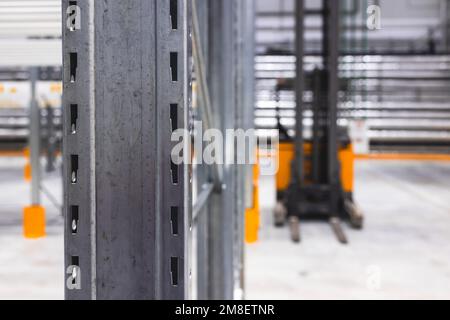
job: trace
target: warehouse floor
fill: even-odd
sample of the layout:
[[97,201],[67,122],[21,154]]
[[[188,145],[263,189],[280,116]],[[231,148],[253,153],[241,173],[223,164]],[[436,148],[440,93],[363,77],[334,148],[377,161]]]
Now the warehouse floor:
[[[63,256],[64,252],[63,241],[63,222],[58,209],[43,195],[42,200],[46,209],[47,221],[47,237],[39,240],[25,240],[22,235],[22,208],[30,204],[30,185],[24,181],[23,174],[24,160],[17,158],[0,158],[0,165],[0,300],[5,299],[62,299],[64,295],[64,275]],[[57,175],[53,174],[44,178],[43,184],[56,198],[62,199],[62,183]]]
[[[302,243],[298,245],[290,243],[288,229],[276,229],[272,227],[271,208],[274,204],[274,193],[273,180],[264,177],[261,182],[263,217],[259,243],[247,247],[247,272],[246,277],[247,299],[327,299],[331,298],[348,299],[381,298],[394,299],[398,298],[413,299],[450,298],[450,190],[450,163],[390,162],[376,162],[364,161],[357,164],[356,198],[366,215],[366,228],[362,233],[345,228],[350,241],[348,247],[338,244],[329,226],[321,223],[310,223],[302,226]],[[0,299],[62,299],[64,278],[62,220],[56,207],[45,200],[48,220],[47,237],[41,240],[24,240],[22,236],[21,211],[29,199],[29,186],[22,180],[23,160],[13,159],[0,159]],[[45,178],[45,185],[56,197],[61,195],[60,181],[56,175]]]
[[[259,243],[247,247],[247,299],[442,299],[450,299],[450,163],[392,162],[376,162],[364,161],[356,164],[356,199],[366,216],[365,231],[359,232],[344,226],[351,244],[345,246],[338,244],[328,224],[319,222],[301,225],[302,244],[290,243],[288,230],[272,228],[272,209],[275,197],[262,196],[263,219]],[[274,194],[273,184],[266,180],[262,185],[261,194]]]

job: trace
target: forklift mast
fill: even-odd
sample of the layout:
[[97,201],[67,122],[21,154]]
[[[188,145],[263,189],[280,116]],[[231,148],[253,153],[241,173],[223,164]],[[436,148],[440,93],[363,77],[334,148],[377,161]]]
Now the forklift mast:
[[[300,242],[300,220],[325,220],[329,222],[338,239],[342,243],[347,243],[347,239],[341,227],[340,220],[348,220],[353,227],[358,229],[362,228],[362,215],[353,202],[352,191],[344,190],[341,169],[340,154],[348,145],[347,132],[338,127],[338,107],[339,85],[338,65],[339,61],[339,30],[340,0],[323,0],[323,5],[320,12],[323,19],[322,64],[306,74],[304,70],[305,36],[305,0],[297,0],[295,12],[296,22],[296,76],[293,86],[296,98],[296,109],[294,147],[294,154],[289,185],[279,196],[280,201],[275,211],[275,225],[283,225],[286,217],[290,226],[292,239],[296,242]],[[305,137],[305,111],[304,94],[307,86],[312,92],[313,99],[312,103],[313,123],[310,137]]]
[[[337,113],[339,81],[338,72],[339,44],[339,14],[340,0],[323,0],[323,39],[322,43],[323,69],[315,69],[312,75],[313,102],[312,161],[313,183],[328,184],[332,190],[330,200],[330,212],[337,212],[338,202],[336,195],[339,191],[338,133],[337,124]],[[304,0],[296,0],[296,78],[295,82],[296,106],[295,165],[294,173],[300,185],[305,185],[306,177],[303,166],[305,159],[304,145],[305,141],[303,128],[305,111],[303,100],[305,89],[304,56],[305,49],[304,32],[304,25],[305,11]]]

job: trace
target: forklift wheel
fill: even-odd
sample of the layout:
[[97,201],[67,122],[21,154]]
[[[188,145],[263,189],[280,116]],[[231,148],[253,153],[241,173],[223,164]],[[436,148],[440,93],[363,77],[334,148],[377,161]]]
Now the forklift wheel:
[[361,218],[357,219],[354,218],[350,220],[350,226],[354,229],[358,230],[362,230],[364,226],[363,220],[362,216]]
[[274,223],[276,227],[282,227],[285,225],[287,214],[287,210],[283,203],[281,202],[277,202],[277,203],[274,210]]
[[353,201],[347,200],[344,203],[345,209],[350,219],[350,226],[354,229],[360,230],[363,229],[364,216],[361,210]]
[[292,241],[295,243],[300,243],[301,239],[300,234],[300,225],[299,218],[295,216],[289,218],[289,224],[291,236]]

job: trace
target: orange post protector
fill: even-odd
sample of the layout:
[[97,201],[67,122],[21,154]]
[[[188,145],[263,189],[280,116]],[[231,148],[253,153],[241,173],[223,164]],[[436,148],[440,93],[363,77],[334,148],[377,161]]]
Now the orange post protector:
[[46,233],[46,226],[45,209],[41,206],[32,206],[24,208],[23,223],[23,232],[25,238],[34,239],[38,238],[45,237]]

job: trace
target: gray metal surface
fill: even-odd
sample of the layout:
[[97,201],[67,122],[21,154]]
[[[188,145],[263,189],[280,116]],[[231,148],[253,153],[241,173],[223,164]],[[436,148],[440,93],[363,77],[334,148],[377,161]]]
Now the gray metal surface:
[[[195,235],[193,253],[194,275],[196,282],[193,286],[194,298],[203,300],[208,299],[209,273],[209,244],[208,225],[210,220],[209,211],[209,205],[210,197],[214,188],[214,172],[205,163],[195,165],[195,181],[197,188],[193,192],[196,196],[193,210]],[[208,59],[210,31],[208,27],[209,25],[209,0],[197,0],[192,2],[195,7],[197,15],[194,14],[194,7],[193,10],[193,20],[197,18],[199,34],[196,33],[195,21],[193,21],[193,38],[198,35],[199,39],[193,39],[201,46],[199,54],[203,54],[204,60],[204,71],[207,76],[209,73],[209,66]],[[194,101],[195,105],[194,111],[195,121],[202,121],[202,130],[206,127],[204,112],[206,111],[203,105],[205,102],[200,98]],[[201,159],[203,156],[203,150],[194,144],[194,150],[196,159]],[[207,194],[208,196],[203,206],[200,206],[201,198]],[[195,134],[198,140],[202,141],[201,133],[196,131]],[[209,80],[206,78],[198,78],[196,73],[196,82],[203,80]],[[216,115],[212,114],[212,121],[216,121]],[[211,192],[207,191],[211,186]],[[198,214],[196,214],[196,208],[198,208]]]
[[40,196],[41,169],[40,160],[41,125],[40,120],[41,120],[40,111],[37,99],[36,89],[38,77],[38,70],[35,68],[31,68],[30,71],[31,98],[30,103],[30,127],[29,136],[30,158],[32,172],[31,189],[31,204],[34,206],[39,206],[41,201]]
[[[189,165],[178,166],[171,162],[171,133],[178,128],[187,128],[190,120],[190,72],[190,1],[153,2],[149,1],[87,2],[80,5],[83,14],[81,30],[64,31],[65,80],[64,105],[66,180],[66,267],[78,263],[82,273],[82,289],[77,291],[67,290],[65,295],[70,299],[90,298],[97,299],[177,299],[190,298],[213,299],[233,299],[236,291],[243,297],[243,239],[246,196],[250,167],[233,165],[215,166],[197,165],[194,173]],[[215,128],[221,130],[252,127],[253,98],[247,91],[253,92],[253,0],[239,1],[210,1],[196,0],[195,23],[196,79],[201,88],[199,104],[194,117],[198,120],[206,120],[202,129]],[[77,53],[77,73],[75,81],[71,81],[71,53]],[[196,202],[192,210],[191,188],[195,180]],[[73,117],[73,105],[77,106],[77,117]],[[73,161],[78,164],[73,175]],[[203,155],[195,149],[196,157]],[[69,4],[65,1],[64,13]],[[73,233],[74,219],[77,227]]]
[[[187,164],[176,166],[171,162],[171,130],[187,127],[190,108],[190,77],[189,2],[180,0],[175,2],[131,1],[99,1],[77,2],[81,9],[81,30],[70,31],[64,27],[64,62],[65,160],[69,166],[66,170],[66,266],[70,266],[78,257],[82,278],[82,290],[65,290],[68,299],[183,299],[189,297],[189,256],[191,224],[190,168]],[[78,60],[77,76],[74,82],[70,81],[70,52],[76,52]],[[75,131],[71,130],[70,104],[78,104],[78,117]],[[71,209],[78,206],[78,228],[74,235],[72,228]],[[78,156],[78,168],[75,179],[70,165]],[[70,2],[64,1],[63,13]]]
[[[236,127],[246,130],[254,128],[254,94],[255,90],[254,83],[254,40],[255,18],[255,0],[242,0],[237,2],[237,43],[238,47],[237,64],[237,80],[236,84],[237,96],[236,106],[237,110]],[[245,213],[247,208],[252,208],[254,203],[253,170],[253,164],[237,165],[236,177],[238,186],[236,194],[236,233],[234,283],[234,299],[245,299],[245,248],[244,244],[245,238]],[[247,150],[250,152],[256,153],[256,150]]]
[[[233,14],[234,0],[219,0],[210,3],[210,25],[212,37],[209,44],[209,63],[212,103],[217,107],[218,129],[223,130],[234,122],[234,94],[233,63],[234,59]],[[230,195],[234,189],[233,175],[229,166],[224,168],[223,185],[222,189],[212,195],[210,203],[209,214],[210,219],[208,232],[209,236],[209,281],[208,296],[212,299],[231,299],[233,295],[233,228],[234,224],[233,199]]]
[[328,181],[331,187],[330,200],[330,211],[337,216],[339,208],[339,191],[340,186],[338,154],[338,131],[337,114],[338,102],[339,80],[338,69],[340,34],[340,21],[339,16],[340,4],[340,0],[323,0],[324,19],[323,32],[324,69],[326,74],[326,83],[325,87],[327,91],[326,100],[328,111],[327,145],[328,149]]
[[[247,93],[253,91],[253,19],[254,11],[253,0],[239,1],[203,1],[199,0],[194,2],[196,9],[194,16],[194,26],[198,21],[198,26],[194,27],[196,53],[196,78],[199,88],[199,97],[198,120],[204,119],[204,129],[210,128],[212,124],[224,133],[226,129],[247,129],[252,126],[253,108],[253,97]],[[243,236],[245,207],[249,197],[245,197],[251,176],[248,174],[249,166],[227,165],[209,167],[201,165],[196,166],[196,174],[198,189],[195,226],[197,233],[197,255],[196,259],[197,293],[199,298],[218,299],[243,298]],[[209,192],[203,189],[211,183],[214,183],[214,189],[207,199],[206,207],[201,206]],[[230,149],[226,148],[225,157],[229,151],[236,154],[236,145]],[[219,181],[217,172],[221,172]]]
[[295,148],[296,158],[294,174],[299,184],[304,185],[304,177],[302,159],[304,159],[304,143],[303,134],[304,130],[303,117],[303,111],[304,107],[303,102],[303,98],[305,89],[304,78],[305,80],[304,69],[304,60],[305,28],[304,24],[305,10],[305,5],[304,0],[296,0],[295,5],[296,28],[295,26],[296,37],[295,44],[296,48],[295,71],[296,69],[295,90],[296,107],[295,118]]
[[[93,38],[94,28],[93,1],[79,3],[82,13],[81,30],[71,32],[67,30],[63,18],[63,41],[64,87],[63,96],[64,126],[63,156],[65,182],[64,186],[65,242],[65,266],[77,265],[81,271],[81,290],[66,290],[66,299],[96,299],[96,293],[96,238],[95,166],[93,166],[95,153],[92,152],[94,145],[94,114],[95,110],[94,83]],[[77,53],[77,60],[81,62],[77,67],[77,75],[76,82],[72,83],[70,70],[71,60],[71,53]],[[79,169],[76,176],[77,182],[72,184],[72,156],[78,156],[78,163]],[[78,109],[77,123],[72,123],[70,114],[71,107]],[[67,10],[70,1],[63,1],[63,12]],[[77,219],[73,216],[78,211]],[[76,233],[73,231],[75,225]]]
[[[195,0],[192,11],[193,17],[193,52],[195,72],[196,74],[198,86],[199,106],[201,108],[202,120],[204,124],[205,130],[215,129],[218,128],[216,121],[217,120],[213,115],[215,111],[216,111],[211,103],[210,93],[206,73],[206,65],[203,41],[200,29],[200,23],[199,16],[197,12],[197,8],[198,6]],[[212,166],[212,172],[214,184],[216,189],[220,189],[221,187],[223,176],[223,167],[215,162]]]

